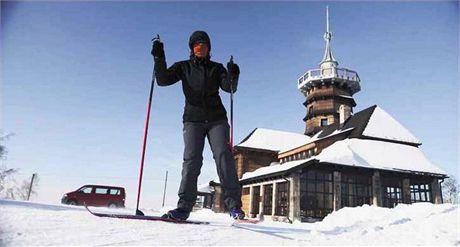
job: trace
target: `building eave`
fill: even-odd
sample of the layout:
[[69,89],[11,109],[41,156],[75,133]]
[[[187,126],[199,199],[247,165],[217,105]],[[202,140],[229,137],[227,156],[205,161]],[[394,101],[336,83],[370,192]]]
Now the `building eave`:
[[239,180],[241,184],[245,184],[262,180],[270,180],[280,176],[284,177],[297,170],[305,167],[319,162],[320,161],[316,159],[312,159],[307,161],[296,166],[290,168],[286,170],[280,171],[275,172],[261,175],[248,178],[244,179],[244,178]]
[[262,149],[249,147],[239,146],[234,146],[235,151],[239,152],[244,151],[242,152],[246,151],[263,152],[277,155],[279,151],[278,150],[274,150]]
[[412,146],[417,147],[418,147],[423,144],[422,143],[418,143],[408,142],[396,140],[381,138],[369,136],[363,135],[362,135],[356,139],[361,139],[372,140],[386,142],[400,144]]
[[436,177],[443,178],[447,178],[448,176],[447,174],[443,174],[426,172],[410,170],[399,169],[395,168],[390,169],[374,168],[365,167],[352,165],[336,163],[326,162],[318,162],[319,165],[323,164],[324,165],[338,166],[349,167],[357,168],[366,170],[375,171],[391,172],[402,173],[410,174],[414,175],[418,175]]

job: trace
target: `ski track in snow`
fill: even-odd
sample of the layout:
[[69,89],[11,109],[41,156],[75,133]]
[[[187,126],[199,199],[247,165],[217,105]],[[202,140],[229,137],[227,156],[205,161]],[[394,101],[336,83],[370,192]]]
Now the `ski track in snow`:
[[[0,200],[0,246],[51,245],[84,245],[99,246],[156,245],[206,246],[221,245],[262,245],[266,246],[293,245],[454,245],[460,245],[459,214],[458,205],[447,204],[435,205],[428,203],[418,203],[410,205],[399,205],[393,209],[382,208],[366,205],[354,208],[344,208],[331,214],[321,222],[313,223],[299,223],[289,224],[267,220],[258,224],[239,224],[232,227],[232,220],[225,214],[216,214],[209,210],[202,210],[192,213],[190,220],[210,221],[212,225],[189,225],[152,221],[131,220],[95,217],[81,207]],[[148,215],[158,215],[162,212],[143,210]],[[135,210],[119,209],[117,213],[130,213]],[[109,210],[102,208],[92,208],[96,211],[103,212]]]

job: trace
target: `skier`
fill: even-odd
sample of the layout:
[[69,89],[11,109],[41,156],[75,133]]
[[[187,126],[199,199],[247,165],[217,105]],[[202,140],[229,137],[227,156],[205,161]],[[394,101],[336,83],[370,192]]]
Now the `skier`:
[[183,129],[184,147],[182,177],[178,193],[179,199],[176,209],[168,211],[165,216],[177,220],[186,220],[189,216],[196,201],[197,193],[197,181],[202,165],[204,143],[206,136],[211,147],[216,164],[218,174],[224,193],[224,201],[231,216],[235,219],[243,219],[246,215],[241,209],[241,190],[236,173],[235,163],[229,143],[229,126],[225,110],[219,95],[219,88],[229,93],[236,92],[240,70],[238,65],[231,60],[227,65],[227,71],[222,64],[210,60],[211,42],[207,33],[203,31],[194,31],[189,39],[190,59],[174,63],[171,67],[167,68],[163,43],[157,40],[153,43],[151,52],[155,62],[154,69],[158,85],[163,86],[172,85],[181,79],[183,92],[185,96],[185,105],[183,117]]

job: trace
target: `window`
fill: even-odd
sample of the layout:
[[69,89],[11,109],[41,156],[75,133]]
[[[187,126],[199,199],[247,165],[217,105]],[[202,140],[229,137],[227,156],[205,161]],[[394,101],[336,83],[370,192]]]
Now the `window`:
[[272,215],[272,203],[273,189],[273,185],[271,184],[267,185],[264,185],[264,206],[263,213],[266,215]]
[[80,189],[79,192],[85,193],[86,194],[90,194],[92,191],[92,187],[84,187]]
[[201,208],[203,205],[204,197],[202,196],[198,196],[197,195],[196,200],[195,206]]
[[259,214],[259,210],[260,196],[260,186],[256,186],[254,187],[253,188],[253,193],[252,210],[251,214]]
[[342,173],[341,180],[341,201],[342,207],[351,207],[360,206],[364,204],[371,204],[371,196],[372,190],[371,183],[372,185],[371,179],[373,179],[369,176],[360,175],[356,174],[350,174]]
[[328,119],[326,118],[322,119],[321,120],[321,125],[319,126],[327,126],[328,124]]
[[108,194],[108,188],[96,188],[95,191],[96,194]]
[[313,106],[309,106],[307,109],[307,116],[311,115],[312,113],[313,115]]
[[109,194],[112,195],[120,195],[120,190],[118,189],[110,189],[110,190]]
[[314,170],[304,170],[301,175],[300,184],[300,195],[301,199],[300,203],[301,217],[323,218],[333,210],[333,185],[332,172],[328,171]]
[[397,187],[389,186],[385,186],[384,189],[383,194],[384,192],[383,201],[383,206],[386,207],[391,208],[395,207],[398,203],[402,203],[402,199],[401,186]]
[[410,184],[411,203],[420,202],[432,202],[431,195],[431,186],[428,184],[412,184],[411,186]]
[[276,190],[277,195],[277,199],[275,211],[275,215],[283,216],[287,216],[288,211],[289,193],[289,189],[288,182],[280,182],[282,183],[277,183],[277,192]]
[[393,173],[383,173],[381,176],[381,185],[382,183],[381,190],[383,202],[383,207],[393,208],[394,207],[399,203],[403,203],[402,192],[402,177],[400,177]]

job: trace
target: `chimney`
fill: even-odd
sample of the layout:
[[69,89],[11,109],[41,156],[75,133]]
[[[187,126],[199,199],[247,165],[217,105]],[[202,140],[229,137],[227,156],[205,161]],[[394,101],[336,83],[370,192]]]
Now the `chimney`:
[[351,114],[351,110],[350,107],[342,104],[339,108],[339,118],[340,124],[342,124],[349,118]]

